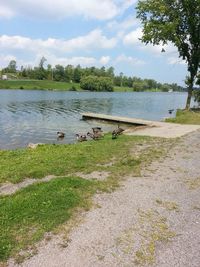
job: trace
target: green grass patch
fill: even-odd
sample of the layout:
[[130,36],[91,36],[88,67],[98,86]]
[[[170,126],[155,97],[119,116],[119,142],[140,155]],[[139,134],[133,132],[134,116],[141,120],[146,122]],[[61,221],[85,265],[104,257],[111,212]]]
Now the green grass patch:
[[[97,192],[109,192],[115,189],[120,184],[119,182],[130,173],[137,176],[140,174],[141,166],[147,164],[163,155],[162,146],[168,146],[168,141],[148,137],[130,136],[122,135],[113,141],[108,133],[103,140],[95,141],[91,141],[69,145],[44,145],[40,146],[36,149],[20,149],[8,151],[0,151],[0,183],[8,182],[17,183],[27,178],[41,178],[47,175],[56,175],[64,178],[56,178],[48,182],[39,182],[20,190],[14,194],[9,196],[0,196],[0,222],[1,226],[0,237],[0,260],[5,261],[11,256],[15,256],[21,250],[27,249],[36,242],[42,239],[45,233],[61,228],[72,216],[80,208],[89,209],[91,205],[91,197]],[[90,173],[94,171],[106,171],[110,174],[108,178],[102,181],[92,180],[85,180],[77,176],[76,172],[86,173]],[[145,149],[138,154],[135,150],[143,145]]]
[[176,117],[174,118],[169,118],[164,121],[168,122],[184,124],[187,124],[200,125],[200,111],[186,110],[177,110]]
[[75,90],[80,90],[80,84],[75,83],[63,82],[59,82],[47,80],[0,80],[0,89],[24,89],[33,90],[31,89],[38,90],[61,90],[66,91],[70,90],[73,86],[77,89]]
[[[72,87],[75,87],[77,91],[83,91],[80,87],[80,83],[59,82],[48,80],[19,80],[15,79],[17,80],[0,80],[0,89],[14,89],[41,90],[60,90],[67,91],[72,89]],[[116,92],[132,92],[134,91],[132,87],[127,87],[121,86],[123,87],[118,86],[114,86],[113,91]],[[149,90],[145,90],[147,91],[152,92],[156,92],[159,90],[153,89]]]
[[131,87],[123,87],[125,86],[122,87],[118,86],[114,86],[113,91],[116,92],[133,92],[133,88]]
[[[6,182],[18,183],[26,178],[41,178],[47,175],[54,175],[59,176],[71,174],[77,172],[84,172],[88,173],[97,170],[102,170],[102,169],[114,171],[122,171],[128,167],[126,166],[131,166],[139,164],[139,159],[135,159],[129,155],[129,148],[140,142],[149,139],[146,137],[134,137],[122,135],[117,140],[112,140],[110,135],[106,135],[103,140],[95,141],[91,141],[69,145],[71,144],[61,145],[42,145],[35,149],[19,149],[7,151],[0,151],[0,184]],[[115,166],[103,167],[104,164],[111,162],[116,157]]]
[[0,197],[0,222],[1,226],[0,237],[0,260],[5,260],[16,252],[29,246],[34,242],[40,240],[44,233],[50,231],[70,218],[72,213],[72,209],[78,206],[81,207],[87,207],[89,196],[95,192],[97,182],[74,177],[63,178],[52,180],[47,183],[39,183],[28,187],[19,191],[13,196]]

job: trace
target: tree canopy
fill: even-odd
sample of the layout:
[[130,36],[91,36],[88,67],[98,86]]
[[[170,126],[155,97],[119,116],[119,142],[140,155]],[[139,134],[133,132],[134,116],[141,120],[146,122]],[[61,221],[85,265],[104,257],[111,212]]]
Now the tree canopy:
[[[53,80],[59,82],[82,83],[90,80],[89,85],[93,84],[96,78],[101,78],[101,83],[99,83],[95,90],[109,91],[112,90],[112,87],[113,86],[122,87],[132,88],[133,91],[172,91],[185,91],[185,88],[174,83],[171,84],[167,83],[162,84],[153,79],[143,79],[138,77],[132,76],[132,77],[124,75],[122,72],[117,75],[115,75],[113,67],[104,68],[104,66],[100,68],[94,66],[90,67],[82,67],[79,65],[75,66],[71,65],[64,66],[58,65],[53,66],[49,64],[43,64],[47,61],[43,56],[39,63],[39,65],[33,68],[30,66],[25,67],[21,65],[21,68],[17,70],[16,67],[16,61],[11,61],[6,68],[2,69],[1,74],[13,74],[13,70],[15,69],[15,78],[29,79],[44,80]],[[108,87],[107,84],[110,84],[110,80],[112,82],[112,86],[109,85]],[[15,66],[15,68],[9,66]],[[110,78],[108,79],[102,79],[104,78]],[[90,77],[87,79],[88,75]],[[91,78],[92,75],[94,78]],[[83,85],[84,87],[87,85]]]
[[139,0],[137,7],[137,17],[141,20],[143,27],[143,35],[141,40],[146,44],[150,43],[154,45],[162,44],[163,45],[169,42],[173,43],[178,49],[179,55],[182,59],[186,61],[189,74],[187,77],[188,95],[186,106],[187,110],[190,106],[191,98],[194,84],[197,77],[198,69],[200,66],[200,0]]

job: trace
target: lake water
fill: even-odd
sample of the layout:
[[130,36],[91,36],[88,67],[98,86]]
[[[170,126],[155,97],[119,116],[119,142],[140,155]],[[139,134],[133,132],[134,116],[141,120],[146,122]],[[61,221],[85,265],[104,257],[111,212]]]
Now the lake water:
[[[29,143],[70,143],[75,142],[75,133],[85,133],[94,126],[102,125],[104,130],[113,130],[116,126],[89,121],[81,121],[81,112],[91,112],[147,119],[152,120],[162,120],[163,118],[175,115],[175,111],[172,115],[168,115],[168,109],[184,108],[187,95],[186,93],[130,92],[118,93],[92,92],[64,92],[58,91],[18,90],[0,90],[0,149],[12,149],[20,147],[25,147]],[[62,141],[57,139],[56,131],[63,131],[66,135]]]

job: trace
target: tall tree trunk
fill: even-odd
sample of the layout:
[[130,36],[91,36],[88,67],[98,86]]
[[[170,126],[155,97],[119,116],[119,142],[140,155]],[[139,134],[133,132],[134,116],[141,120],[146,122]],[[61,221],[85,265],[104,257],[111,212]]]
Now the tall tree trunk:
[[188,90],[188,94],[187,98],[186,105],[185,109],[189,110],[192,96],[193,87],[189,86]]
[[193,89],[194,79],[194,75],[191,74],[190,78],[188,80],[188,94],[187,98],[186,105],[185,109],[189,110],[192,96]]

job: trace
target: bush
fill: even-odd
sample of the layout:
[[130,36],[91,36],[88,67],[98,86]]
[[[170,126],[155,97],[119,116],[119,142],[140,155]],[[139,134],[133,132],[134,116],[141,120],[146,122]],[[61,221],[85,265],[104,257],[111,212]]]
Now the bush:
[[113,83],[111,78],[107,77],[99,77],[90,75],[82,78],[80,83],[80,87],[84,90],[95,91],[113,91]]
[[71,91],[77,91],[76,87],[74,85],[68,90]]

